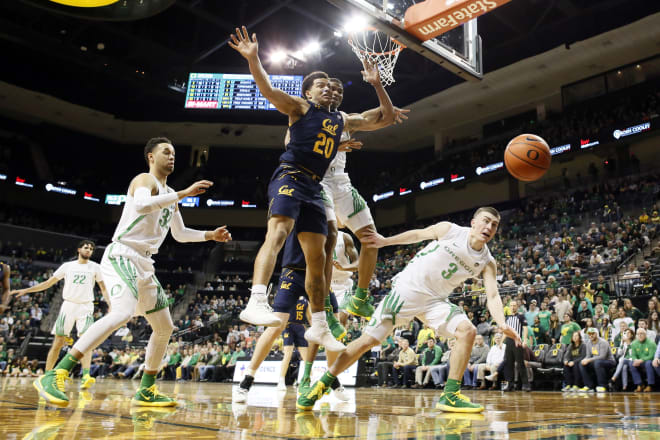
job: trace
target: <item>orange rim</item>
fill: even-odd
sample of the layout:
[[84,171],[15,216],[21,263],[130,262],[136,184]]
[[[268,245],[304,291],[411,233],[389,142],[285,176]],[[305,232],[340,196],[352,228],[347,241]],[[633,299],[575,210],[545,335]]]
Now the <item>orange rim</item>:
[[[353,48],[359,52],[364,54],[368,54],[377,56],[394,55],[407,47],[392,37],[388,36],[389,39],[395,43],[398,47],[390,51],[382,52],[374,52],[367,49],[362,49],[356,46],[353,42],[352,35],[359,31],[349,33],[348,42],[351,46]],[[377,32],[381,32],[376,28],[372,26],[368,26],[363,30]]]

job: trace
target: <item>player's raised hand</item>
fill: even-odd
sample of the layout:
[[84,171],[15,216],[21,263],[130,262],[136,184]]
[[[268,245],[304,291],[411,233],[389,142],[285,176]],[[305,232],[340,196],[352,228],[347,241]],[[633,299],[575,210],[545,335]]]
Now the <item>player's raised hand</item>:
[[18,290],[14,290],[9,292],[9,295],[19,297],[26,294],[27,293],[26,290],[28,289],[20,289]]
[[373,233],[369,233],[363,236],[360,241],[363,244],[370,248],[383,248],[386,244],[385,238],[380,234],[375,232]]
[[402,109],[395,106],[394,108],[395,116],[394,122],[395,124],[405,122],[403,121],[408,119],[407,113],[409,113],[411,109]]
[[201,180],[194,183],[185,190],[184,193],[186,197],[190,197],[205,193],[207,189],[213,185],[212,181],[205,180]]
[[340,143],[338,148],[338,152],[350,152],[354,150],[358,150],[362,148],[363,144],[361,141],[358,141],[354,139],[350,139],[350,140],[343,142]]
[[227,229],[226,225],[222,225],[224,226],[219,227],[212,231],[207,231],[206,236],[207,240],[211,240],[219,242],[224,242],[231,241],[232,237],[230,233]]
[[381,83],[381,80],[378,67],[376,63],[369,60],[365,58],[362,62],[364,68],[361,72],[363,76],[363,80],[375,86]]
[[256,33],[253,33],[251,40],[246,27],[243,25],[241,29],[237,28],[235,29],[236,33],[230,35],[230,41],[228,43],[229,46],[238,51],[241,55],[247,59],[249,59],[257,56],[258,52],[258,43]]
[[521,339],[518,334],[513,328],[508,325],[505,325],[500,327],[501,330],[504,335],[514,340],[516,346],[522,346],[523,344]]

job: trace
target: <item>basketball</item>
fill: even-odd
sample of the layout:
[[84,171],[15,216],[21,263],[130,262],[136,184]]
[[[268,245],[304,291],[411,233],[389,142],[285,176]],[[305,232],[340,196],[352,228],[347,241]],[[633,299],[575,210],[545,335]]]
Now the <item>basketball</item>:
[[535,181],[541,178],[549,168],[551,163],[551,155],[550,150],[545,140],[536,135],[530,134],[521,134],[510,141],[506,148],[504,155],[504,163],[509,173],[514,177],[519,180],[528,182]]

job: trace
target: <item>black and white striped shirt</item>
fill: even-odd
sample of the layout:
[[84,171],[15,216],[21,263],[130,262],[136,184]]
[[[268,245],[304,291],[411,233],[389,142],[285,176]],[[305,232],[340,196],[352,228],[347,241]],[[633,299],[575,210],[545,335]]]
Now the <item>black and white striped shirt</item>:
[[516,315],[511,315],[506,318],[506,324],[515,330],[518,335],[522,338],[523,336],[523,329],[527,324],[526,320],[523,314],[514,314]]

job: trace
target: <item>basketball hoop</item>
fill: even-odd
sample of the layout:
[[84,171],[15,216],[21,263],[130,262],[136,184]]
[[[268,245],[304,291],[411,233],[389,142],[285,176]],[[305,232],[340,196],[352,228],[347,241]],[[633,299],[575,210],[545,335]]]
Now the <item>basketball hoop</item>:
[[406,47],[385,33],[373,27],[368,27],[364,29],[349,32],[348,42],[356,55],[362,62],[366,59],[378,66],[381,79],[384,86],[388,86],[395,82],[393,72],[399,53]]

